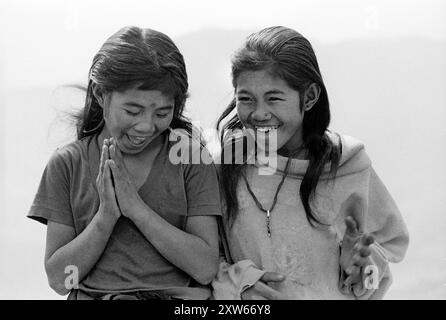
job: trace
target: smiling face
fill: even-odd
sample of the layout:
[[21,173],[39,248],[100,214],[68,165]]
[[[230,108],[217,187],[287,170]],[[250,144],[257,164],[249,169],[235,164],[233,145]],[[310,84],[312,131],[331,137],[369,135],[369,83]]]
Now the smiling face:
[[104,116],[105,124],[111,136],[116,138],[122,152],[129,154],[135,154],[139,153],[146,148],[149,144],[165,130],[169,127],[173,117],[174,103],[174,98],[163,95],[161,91],[153,90],[140,90],[135,88],[131,88],[122,92],[114,91],[106,95],[104,106]]
[[246,71],[241,73],[236,80],[236,88],[235,92],[238,117],[244,126],[249,129],[253,129],[257,136],[262,136],[258,133],[277,134],[277,148],[279,152],[284,151],[287,155],[301,146],[302,142],[302,123],[304,114],[300,110],[300,105],[299,92],[293,89],[282,79],[274,76],[266,70],[258,71]]

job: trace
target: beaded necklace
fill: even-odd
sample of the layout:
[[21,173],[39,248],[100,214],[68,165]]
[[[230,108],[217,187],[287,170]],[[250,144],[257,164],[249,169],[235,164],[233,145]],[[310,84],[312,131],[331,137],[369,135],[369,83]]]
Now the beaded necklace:
[[[244,172],[242,170],[242,175],[247,187],[248,191],[252,197],[256,205],[262,212],[266,213],[266,225],[268,237],[271,237],[271,214],[277,202],[278,195],[288,173],[289,167],[293,156],[291,154],[288,158],[285,168],[285,171],[275,193],[272,205],[271,205],[270,209],[265,209],[256,196],[252,190],[250,185]],[[293,154],[298,155],[302,151],[303,147],[299,147]]]

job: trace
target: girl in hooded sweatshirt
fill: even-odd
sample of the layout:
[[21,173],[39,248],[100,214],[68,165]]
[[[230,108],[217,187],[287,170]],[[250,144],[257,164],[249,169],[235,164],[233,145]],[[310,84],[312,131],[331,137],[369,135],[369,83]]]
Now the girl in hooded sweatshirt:
[[[381,299],[391,283],[390,262],[402,261],[408,245],[408,232],[398,208],[374,170],[363,144],[354,138],[329,131],[330,113],[327,94],[313,49],[308,40],[294,30],[283,27],[269,27],[249,36],[244,44],[235,54],[232,61],[232,76],[235,98],[218,120],[218,128],[228,118],[221,128],[222,150],[220,178],[224,200],[224,212],[222,233],[226,262],[222,263],[217,277],[213,282],[215,299]],[[231,111],[236,109],[237,113],[230,119]]]

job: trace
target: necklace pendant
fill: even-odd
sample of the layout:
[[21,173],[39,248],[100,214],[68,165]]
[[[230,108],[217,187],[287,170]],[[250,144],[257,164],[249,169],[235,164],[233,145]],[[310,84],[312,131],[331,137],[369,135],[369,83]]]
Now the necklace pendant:
[[266,220],[267,230],[268,237],[271,237],[270,219],[270,210],[267,210],[266,216]]

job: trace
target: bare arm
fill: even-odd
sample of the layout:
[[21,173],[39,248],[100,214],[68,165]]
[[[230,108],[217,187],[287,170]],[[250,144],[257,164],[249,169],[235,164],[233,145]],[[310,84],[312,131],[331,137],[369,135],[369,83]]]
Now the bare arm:
[[67,266],[74,266],[78,272],[79,282],[87,275],[98,260],[104,249],[115,224],[116,220],[111,219],[107,213],[100,211],[95,216],[88,226],[76,238],[74,228],[69,226],[49,221],[47,228],[47,233],[45,259],[45,268],[50,286],[54,290],[59,294],[64,295],[68,294],[71,289],[65,282],[67,277],[66,270]]
[[147,206],[145,208],[135,209],[136,214],[131,218],[134,222],[148,240],[165,258],[188,274],[198,282],[202,284],[206,284],[210,283],[217,273],[219,252],[218,251],[217,222],[215,216],[193,216],[188,218],[185,230],[185,232],[172,225]]
[[202,284],[209,284],[217,274],[219,253],[218,246],[218,234],[216,217],[210,216],[194,216],[188,217],[184,231],[172,225],[149,207],[139,196],[136,188],[132,182],[119,150],[114,141],[110,146],[110,166],[114,180],[116,194],[122,214],[132,220],[146,238],[165,258],[188,274],[198,282]]
[[112,184],[108,145],[108,140],[105,140],[102,149],[99,172],[96,180],[100,201],[99,209],[89,224],[77,237],[73,227],[53,222],[48,222],[45,261],[45,267],[50,286],[58,293],[62,295],[67,294],[70,290],[65,283],[66,276],[65,271],[67,266],[74,266],[78,271],[79,282],[86,276],[99,259],[104,249],[116,223],[121,214],[118,206],[116,200],[115,192]]

